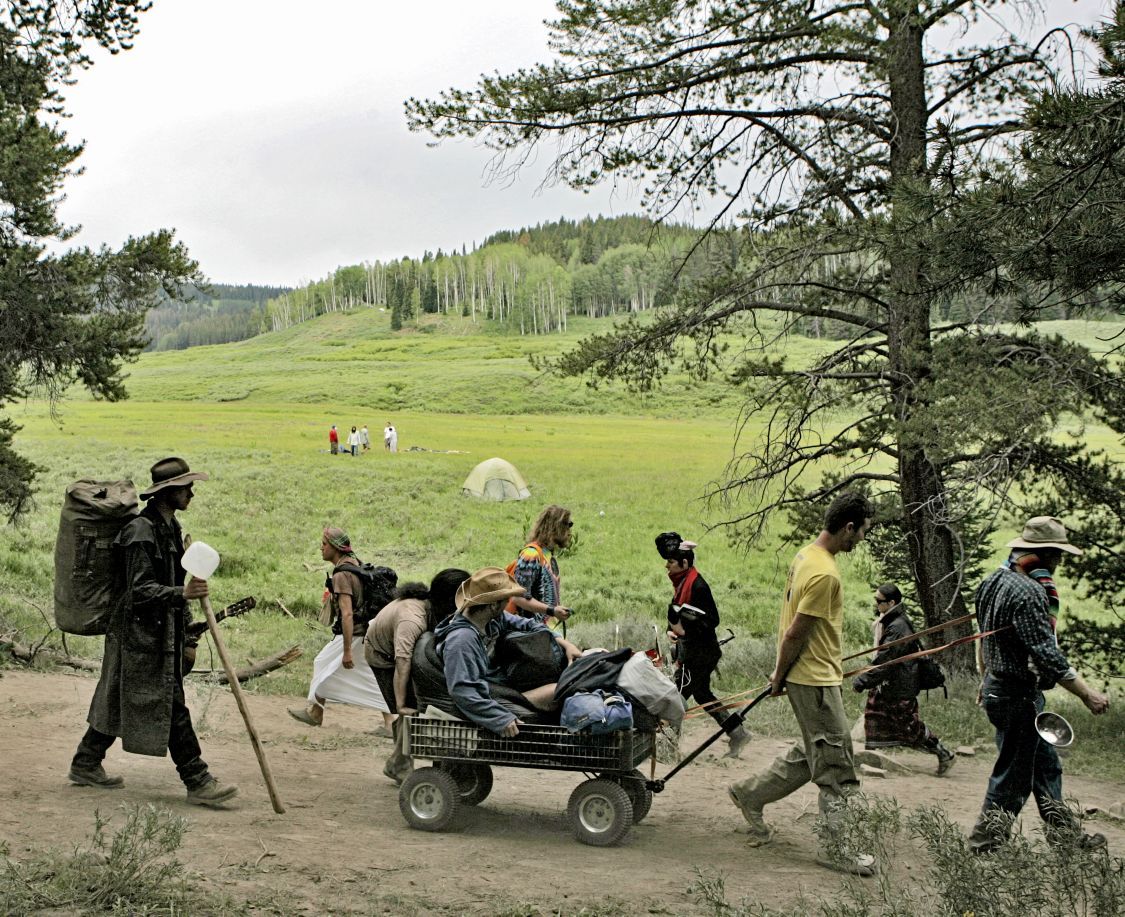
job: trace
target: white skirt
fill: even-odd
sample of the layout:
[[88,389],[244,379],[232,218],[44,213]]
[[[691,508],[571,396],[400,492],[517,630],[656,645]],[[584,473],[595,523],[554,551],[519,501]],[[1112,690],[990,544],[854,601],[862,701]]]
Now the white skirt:
[[389,707],[382,695],[378,684],[370,667],[365,661],[362,636],[353,637],[353,657],[356,665],[350,670],[343,667],[343,635],[338,635],[320,651],[315,659],[308,700],[313,703],[316,698],[389,712]]

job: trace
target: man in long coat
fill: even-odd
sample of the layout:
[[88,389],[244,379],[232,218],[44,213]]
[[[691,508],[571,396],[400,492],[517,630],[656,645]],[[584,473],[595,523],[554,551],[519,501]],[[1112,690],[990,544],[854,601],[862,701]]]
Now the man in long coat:
[[114,543],[120,596],[107,627],[101,675],[88,713],[89,728],[80,743],[67,777],[74,784],[111,789],[124,785],[123,777],[107,775],[101,762],[117,737],[126,752],[156,756],[169,752],[187,791],[188,803],[216,807],[237,794],[236,786],[218,784],[203,760],[183,691],[184,652],[191,615],[190,601],[208,596],[207,582],[193,579],[185,585],[185,572],[180,564],[184,549],[182,530],[174,514],[187,508],[193,496],[193,481],[208,479],[205,473],[191,471],[183,458],[163,458],[151,468],[152,485],[140,494],[147,507],[123,528]]

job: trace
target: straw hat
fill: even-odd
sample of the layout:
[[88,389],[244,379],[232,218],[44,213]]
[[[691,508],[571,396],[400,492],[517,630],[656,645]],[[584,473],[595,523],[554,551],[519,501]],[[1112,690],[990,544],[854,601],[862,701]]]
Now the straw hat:
[[505,570],[497,567],[486,567],[475,572],[458,587],[455,598],[458,611],[474,606],[483,605],[526,595],[526,589],[518,584]]
[[1068,533],[1063,523],[1058,518],[1047,516],[1037,516],[1028,520],[1020,537],[1009,542],[1007,547],[1028,549],[1047,548],[1055,548],[1080,557],[1083,552],[1068,542]]
[[159,461],[151,467],[152,486],[140,493],[140,498],[147,500],[164,488],[183,486],[197,480],[208,480],[209,474],[202,472],[192,472],[184,459],[176,457],[169,457]]

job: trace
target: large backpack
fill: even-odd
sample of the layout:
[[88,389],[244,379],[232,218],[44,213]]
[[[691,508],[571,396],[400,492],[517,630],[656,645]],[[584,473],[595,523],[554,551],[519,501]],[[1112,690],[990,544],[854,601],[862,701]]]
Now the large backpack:
[[[525,550],[529,548],[533,550],[537,563],[547,567],[549,563],[545,554],[540,545],[536,542],[529,542],[520,552],[516,559],[511,562],[505,569],[508,574],[514,578],[519,562],[520,558]],[[519,609],[515,604],[514,599],[510,599],[505,607],[506,612],[516,615],[522,614]]]
[[67,633],[86,636],[106,633],[110,615],[118,596],[113,544],[121,529],[140,512],[137,493],[131,481],[97,481],[82,479],[67,486],[61,514],[55,552],[54,610],[57,627]]
[[[395,588],[397,584],[397,574],[392,568],[365,563],[360,565],[350,564],[338,564],[326,578],[326,588],[332,593],[332,576],[339,572],[347,572],[360,579],[363,587],[362,608],[353,608],[353,635],[363,636],[368,624],[386,604],[393,600]],[[339,627],[339,621],[333,621],[334,629]]]

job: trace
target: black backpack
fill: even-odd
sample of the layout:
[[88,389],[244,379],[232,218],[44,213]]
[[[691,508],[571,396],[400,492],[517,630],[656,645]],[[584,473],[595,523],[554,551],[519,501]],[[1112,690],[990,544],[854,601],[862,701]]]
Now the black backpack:
[[944,687],[946,683],[946,678],[939,664],[930,657],[926,656],[917,659],[918,690],[930,690]]
[[[332,576],[339,572],[346,572],[356,577],[361,581],[363,590],[362,607],[353,609],[353,636],[363,636],[369,623],[387,603],[393,600],[397,581],[397,574],[392,568],[364,563],[360,565],[350,564],[341,564],[336,566],[326,579],[326,588],[332,593]],[[341,633],[340,624],[338,618],[333,621],[333,633]]]
[[118,534],[139,512],[139,498],[131,481],[96,481],[85,479],[70,484],[66,490],[55,548],[54,608],[56,624],[62,632],[84,636],[104,634],[119,594],[120,586],[113,545]]

